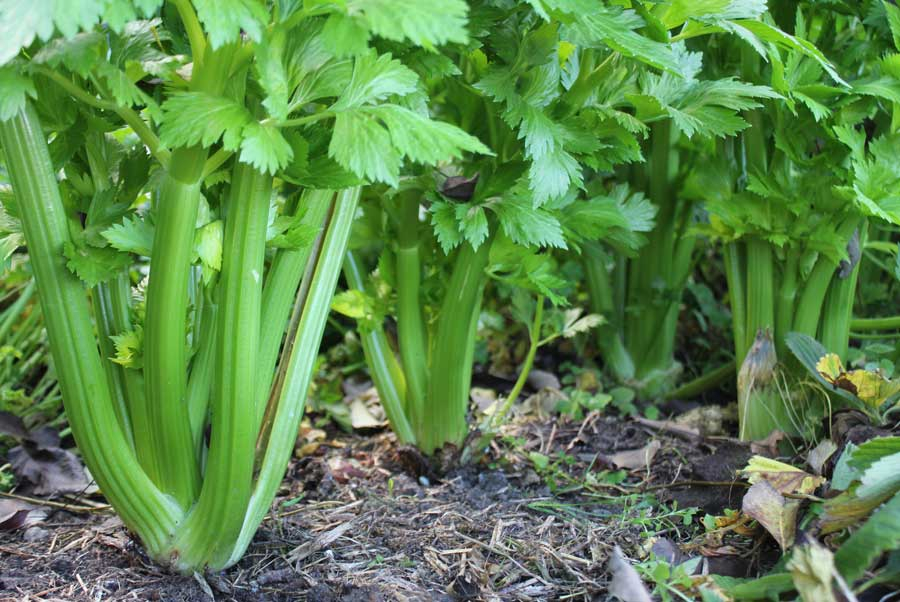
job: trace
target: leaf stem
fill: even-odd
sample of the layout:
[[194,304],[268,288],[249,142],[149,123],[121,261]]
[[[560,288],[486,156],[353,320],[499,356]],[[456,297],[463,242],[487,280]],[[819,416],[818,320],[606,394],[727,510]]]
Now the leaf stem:
[[206,38],[198,18],[189,0],[169,0],[175,5],[188,36],[191,48],[191,52],[195,67],[203,64],[206,45]]
[[90,106],[106,111],[116,112],[135,133],[147,147],[150,152],[160,163],[166,169],[170,159],[170,152],[163,148],[158,138],[136,112],[128,107],[122,107],[111,101],[100,99],[92,95],[85,90],[56,71],[40,66],[34,67],[36,73],[46,76],[76,99]]
[[43,316],[70,426],[87,465],[111,504],[117,509],[125,524],[141,537],[150,555],[162,561],[168,537],[181,517],[182,511],[172,500],[157,489],[138,463],[117,421],[97,347],[84,288],[66,266],[61,247],[70,240],[68,222],[44,136],[37,114],[29,102],[25,107],[9,120],[0,123],[0,142],[4,150],[13,190],[19,204],[24,232],[36,281],[39,289]]
[[515,402],[523,389],[533,365],[538,348],[546,341],[540,339],[543,317],[545,296],[539,295],[536,301],[535,312],[529,333],[530,345],[517,379],[499,411],[495,412],[490,422],[491,430],[495,431],[502,425]]
[[202,178],[205,179],[214,172],[231,157],[234,153],[223,148],[221,148],[208,158],[203,169]]
[[278,127],[293,127],[316,122],[325,119],[333,117],[334,112],[327,110],[314,114],[276,122],[275,125]]

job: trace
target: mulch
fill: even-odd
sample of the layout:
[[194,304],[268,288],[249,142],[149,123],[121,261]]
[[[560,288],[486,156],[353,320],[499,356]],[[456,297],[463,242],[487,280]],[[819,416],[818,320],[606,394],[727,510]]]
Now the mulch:
[[[174,576],[153,565],[110,511],[71,512],[52,506],[39,526],[3,533],[0,542],[0,600],[138,600],[195,601],[306,600],[310,601],[501,600],[606,600],[610,577],[606,564],[616,545],[631,559],[646,559],[651,549],[681,549],[704,556],[704,570],[742,576],[755,574],[777,555],[762,535],[709,543],[700,524],[703,513],[720,514],[726,508],[739,508],[743,487],[727,485],[751,454],[749,447],[726,438],[710,439],[641,422],[591,414],[578,423],[563,417],[528,418],[510,424],[478,465],[435,467],[397,444],[390,432],[361,435],[332,434],[293,461],[272,510],[241,563],[221,573],[191,577]],[[641,449],[654,440],[660,442],[651,463],[620,474],[608,459],[619,451]],[[548,458],[551,465],[536,470],[534,454]],[[700,508],[685,525],[683,508]]]

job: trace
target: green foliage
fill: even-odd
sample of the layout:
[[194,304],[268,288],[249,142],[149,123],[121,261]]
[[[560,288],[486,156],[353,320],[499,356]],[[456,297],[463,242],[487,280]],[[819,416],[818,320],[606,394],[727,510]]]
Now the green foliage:
[[[238,561],[270,503],[289,457],[361,184],[399,184],[406,171],[492,152],[477,138],[429,108],[427,84],[404,60],[419,51],[418,66],[434,61],[439,45],[469,43],[467,3],[394,0],[265,4],[250,0],[175,0],[164,11],[159,0],[46,2],[6,2],[0,31],[0,130],[15,197],[5,193],[0,231],[4,262],[26,240],[43,294],[67,309],[49,323],[72,428],[88,465],[113,505],[155,558],[183,572],[223,567]],[[284,337],[300,279],[310,273],[302,299],[303,319]],[[27,129],[51,136],[49,150],[38,134],[25,146],[10,142]],[[131,279],[148,269],[150,279],[133,292]],[[286,343],[279,379],[274,378],[283,339]],[[278,412],[266,412],[266,404],[283,404]]]

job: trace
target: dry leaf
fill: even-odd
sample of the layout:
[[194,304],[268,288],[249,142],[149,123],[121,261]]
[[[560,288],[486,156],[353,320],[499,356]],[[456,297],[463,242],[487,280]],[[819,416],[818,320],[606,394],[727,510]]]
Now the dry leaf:
[[520,412],[524,415],[535,415],[542,416],[547,415],[555,411],[559,403],[568,399],[566,395],[558,390],[550,389],[544,389],[524,399],[520,407]]
[[700,406],[687,411],[674,418],[674,422],[678,425],[692,429],[705,436],[716,435],[720,435],[724,433],[725,412],[721,406],[712,405],[710,406]]
[[795,493],[810,494],[826,480],[820,476],[814,476],[783,462],[757,455],[752,457],[745,468],[740,472],[751,484],[755,484],[763,480],[768,481],[779,493]]
[[353,521],[348,521],[325,532],[318,534],[314,539],[299,546],[289,553],[288,557],[290,561],[297,563],[302,561],[316,552],[330,545],[355,525]]
[[17,500],[11,499],[0,499],[0,531],[11,531],[25,526],[26,522],[30,513],[33,509],[33,506]]
[[497,410],[497,393],[493,389],[477,387],[470,388],[470,398],[478,410],[487,415],[491,415]]
[[756,441],[752,441],[750,445],[752,453],[762,455],[773,458],[779,455],[778,444],[786,437],[785,433],[779,430],[773,430],[766,438]]
[[752,485],[743,498],[742,509],[744,513],[754,519],[770,533],[784,550],[793,544],[796,532],[796,523],[799,506],[799,502],[785,499],[768,480],[759,480]]
[[28,437],[28,431],[22,419],[12,413],[4,411],[0,411],[0,434],[12,437],[16,439],[24,439]]
[[613,576],[609,589],[610,594],[625,602],[652,602],[652,598],[637,572],[624,556],[619,546],[615,546],[609,561],[609,570]]
[[810,540],[807,544],[795,548],[792,556],[786,567],[792,575],[795,586],[803,602],[836,602],[832,584],[835,573],[834,559],[831,551],[824,547],[814,540]]
[[808,453],[807,462],[815,474],[822,475],[824,466],[831,456],[837,451],[838,447],[831,439],[824,439],[812,450]]
[[28,438],[23,440],[21,445],[8,451],[8,460],[18,479],[31,485],[25,489],[31,494],[50,497],[73,493],[83,494],[95,491],[83,465],[78,457],[70,451],[59,447],[59,438],[56,432],[48,428],[30,433]]
[[350,418],[351,426],[355,429],[367,429],[380,428],[385,426],[385,422],[375,417],[361,397],[357,397],[350,402]]
[[654,439],[640,449],[622,451],[608,456],[604,456],[604,459],[619,468],[632,469],[640,469],[648,467],[654,457],[661,447],[661,443]]

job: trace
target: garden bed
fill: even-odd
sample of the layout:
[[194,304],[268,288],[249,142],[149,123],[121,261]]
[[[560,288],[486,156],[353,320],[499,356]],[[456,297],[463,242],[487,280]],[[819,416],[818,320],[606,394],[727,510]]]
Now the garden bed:
[[[714,515],[739,506],[744,487],[713,484],[668,487],[677,482],[711,483],[731,480],[751,455],[750,447],[725,438],[701,440],[683,428],[673,432],[636,422],[591,414],[582,422],[549,418],[533,418],[511,424],[481,466],[450,467],[439,477],[408,449],[397,447],[391,433],[367,437],[336,435],[298,449],[308,454],[294,460],[275,505],[242,562],[223,573],[199,578],[174,578],[148,560],[109,510],[87,513],[49,508],[43,523],[11,534],[0,548],[0,598],[43,600],[423,600],[491,599],[504,600],[592,599],[608,590],[611,574],[607,567],[614,545],[631,558],[647,558],[651,548],[658,554],[705,555],[709,572],[749,577],[760,572],[761,557],[775,557],[763,537],[735,540],[724,554],[707,548],[694,506]],[[649,450],[653,457],[647,465],[620,474],[610,462],[631,462],[621,452]]]

